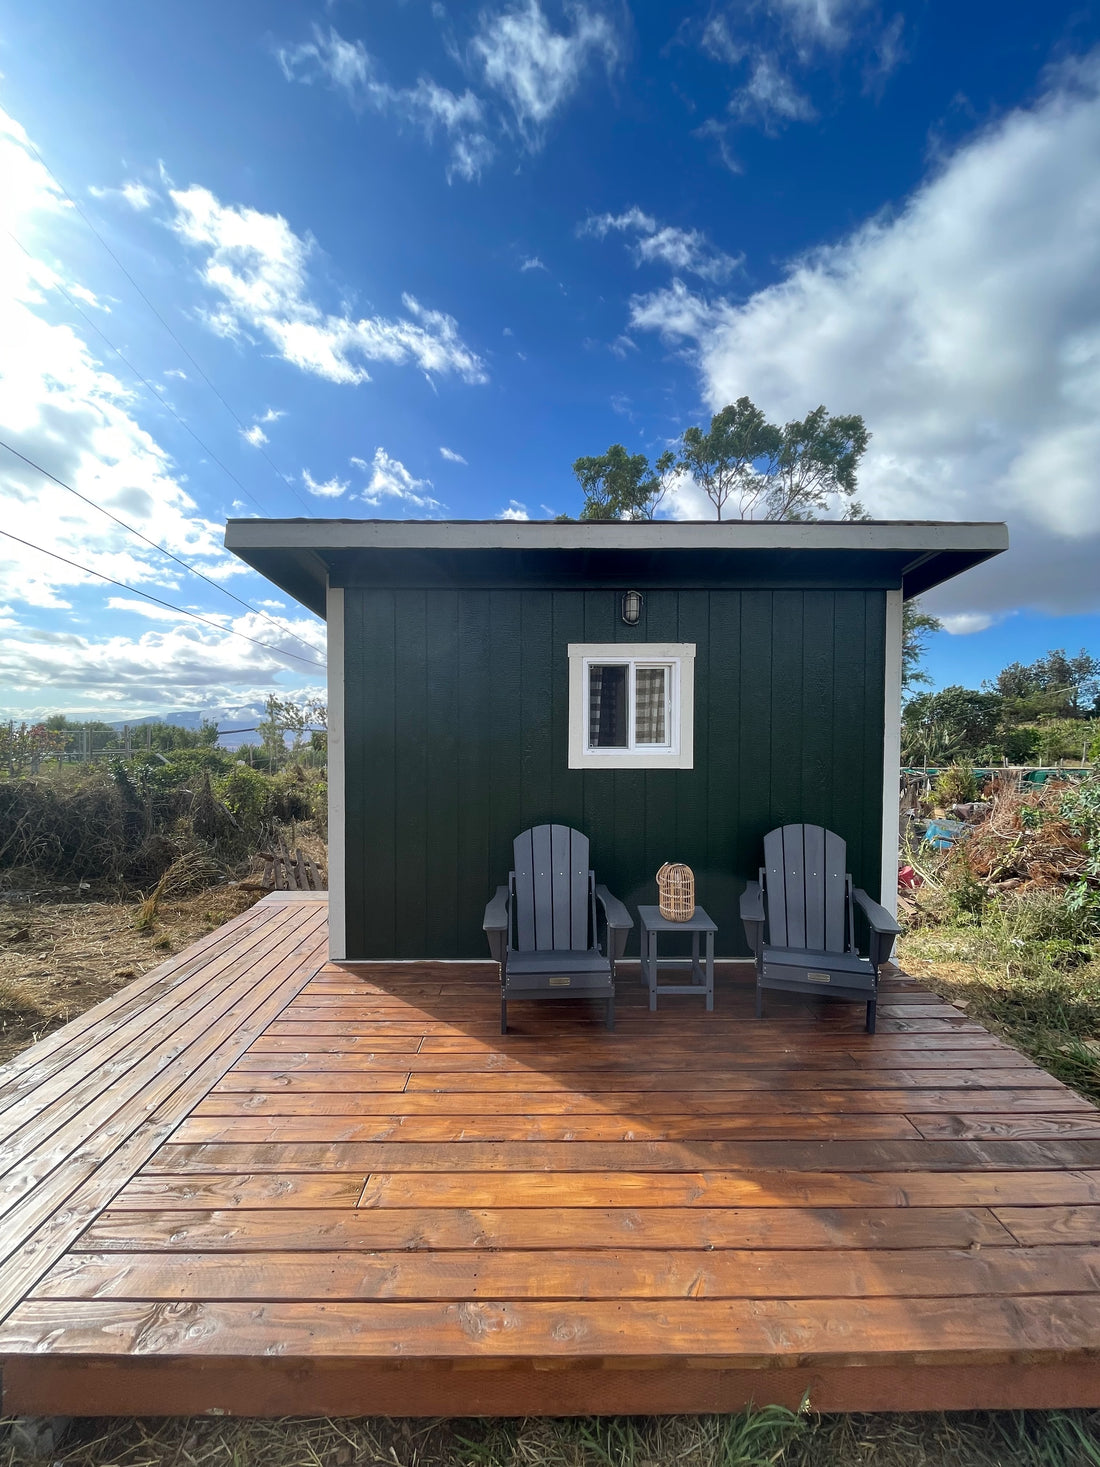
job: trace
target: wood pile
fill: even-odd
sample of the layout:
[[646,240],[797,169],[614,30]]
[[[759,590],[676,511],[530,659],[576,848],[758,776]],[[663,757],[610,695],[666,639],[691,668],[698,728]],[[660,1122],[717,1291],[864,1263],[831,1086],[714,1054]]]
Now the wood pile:
[[324,873],[302,849],[296,849],[292,857],[281,836],[274,850],[258,852],[253,861],[253,870],[247,878],[236,884],[243,890],[268,892],[275,891],[322,891],[327,889],[327,881]]

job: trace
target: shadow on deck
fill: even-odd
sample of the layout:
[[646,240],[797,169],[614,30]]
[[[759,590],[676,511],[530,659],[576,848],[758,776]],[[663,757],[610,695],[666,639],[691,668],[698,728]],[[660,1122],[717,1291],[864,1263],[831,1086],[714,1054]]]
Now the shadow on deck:
[[324,901],[292,892],[273,896],[20,1056],[0,1074],[0,1355],[4,1412],[59,1414],[549,1414],[731,1410],[772,1401],[829,1411],[1100,1405],[1100,1113],[972,1020],[901,976],[883,986],[878,1035],[864,1035],[859,1007],[770,996],[768,1019],[753,1022],[750,969],[720,966],[714,1015],[695,998],[668,999],[651,1015],[635,968],[620,979],[616,1033],[581,1005],[514,1005],[510,1035],[498,1035],[498,982],[490,964],[326,965]]

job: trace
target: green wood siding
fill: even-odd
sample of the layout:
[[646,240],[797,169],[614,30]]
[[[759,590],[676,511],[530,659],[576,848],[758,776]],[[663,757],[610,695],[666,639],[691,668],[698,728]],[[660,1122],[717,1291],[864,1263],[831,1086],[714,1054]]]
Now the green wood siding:
[[[821,823],[845,837],[855,881],[878,895],[881,821],[885,594],[882,590],[702,589],[648,591],[639,627],[622,624],[618,589],[351,589],[345,595],[347,957],[352,958],[485,958],[482,910],[494,887],[507,879],[513,836],[527,826],[551,820],[575,825],[589,834],[597,876],[631,907],[656,899],[655,872],[664,860],[686,861],[696,872],[698,899],[719,925],[718,953],[744,953],[736,904],[743,880],[757,873],[765,831],[791,820]],[[694,769],[579,771],[568,769],[568,642],[681,642],[696,643]]]

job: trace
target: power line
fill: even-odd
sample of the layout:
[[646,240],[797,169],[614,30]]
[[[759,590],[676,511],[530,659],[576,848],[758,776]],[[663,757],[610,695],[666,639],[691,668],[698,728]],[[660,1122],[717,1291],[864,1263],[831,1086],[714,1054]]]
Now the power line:
[[[243,435],[249,431],[246,425],[172,327],[91,221],[78,202],[69,192],[34,145],[27,138],[26,145],[48,174],[142,300],[186,357],[203,380],[235,422]],[[311,508],[294,486],[292,479],[281,471],[262,445],[255,445],[279,479],[306,509]]]
[[218,591],[224,594],[281,632],[291,637],[309,650],[313,650],[309,643],[265,613],[260,611],[249,603],[146,535],[47,470],[5,441],[0,438],[0,446],[51,481],[69,492],[157,551]]
[[196,613],[180,607],[163,599],[119,581],[15,535],[0,528],[0,534],[26,547],[48,556],[82,572],[197,621],[223,634],[235,636],[282,657],[289,657],[324,669],[325,664],[289,651],[271,646],[234,629],[225,627]]
[[[174,408],[152,383],[132,364],[119,348],[114,345],[98,325],[80,307],[58,279],[53,285],[64,297],[70,306],[119,358],[133,375],[143,384],[161,406],[165,408],[199,445],[210,458],[253,503],[263,513],[268,513],[265,507],[224,463]],[[8,236],[33,263],[35,257],[10,230],[5,230]]]

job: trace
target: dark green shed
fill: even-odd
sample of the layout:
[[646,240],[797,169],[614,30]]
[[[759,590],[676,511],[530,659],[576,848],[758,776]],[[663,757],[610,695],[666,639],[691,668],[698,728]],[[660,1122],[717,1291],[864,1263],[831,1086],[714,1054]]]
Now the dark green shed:
[[735,903],[745,877],[756,874],[764,832],[789,820],[823,824],[846,838],[854,880],[888,904],[895,898],[902,602],[1008,548],[1003,524],[900,522],[824,523],[269,521],[231,520],[225,544],[287,593],[327,619],[329,656],[331,956],[344,959],[484,959],[483,904],[509,871],[512,838],[527,826],[554,820],[587,832],[598,877],[631,907],[656,898],[655,873],[664,860],[684,861],[696,871],[698,899],[719,924],[718,953],[744,952]]

